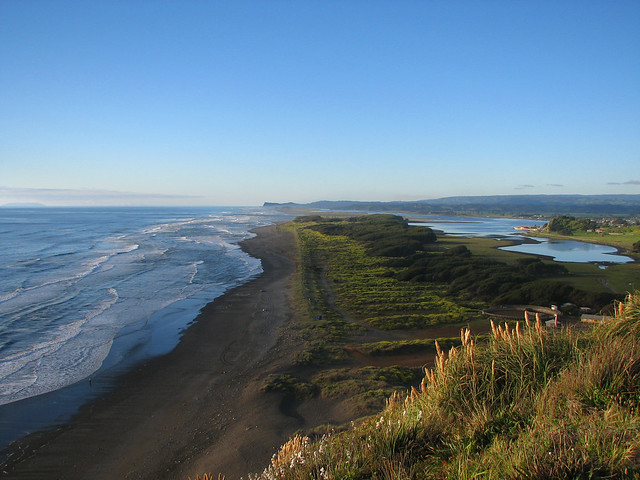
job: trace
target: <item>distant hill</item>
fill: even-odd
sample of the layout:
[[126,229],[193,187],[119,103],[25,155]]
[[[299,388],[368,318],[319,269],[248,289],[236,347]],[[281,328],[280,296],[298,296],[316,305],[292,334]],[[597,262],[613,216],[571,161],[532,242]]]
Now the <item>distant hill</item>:
[[285,210],[298,209],[353,211],[374,212],[397,212],[423,214],[441,214],[505,216],[539,216],[550,217],[558,215],[601,216],[633,216],[640,215],[640,195],[497,195],[493,196],[460,196],[414,201],[378,202],[338,201],[321,201],[304,204],[265,202],[264,206]]

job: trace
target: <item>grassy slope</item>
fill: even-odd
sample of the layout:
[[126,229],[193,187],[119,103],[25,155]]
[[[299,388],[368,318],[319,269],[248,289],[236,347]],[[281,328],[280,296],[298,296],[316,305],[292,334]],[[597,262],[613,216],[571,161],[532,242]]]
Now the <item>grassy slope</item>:
[[463,336],[463,345],[448,352],[440,352],[435,367],[428,371],[420,389],[391,397],[385,410],[343,432],[325,435],[314,441],[306,437],[296,437],[285,444],[266,470],[252,479],[458,479],[597,478],[638,479],[640,472],[640,291],[619,305],[615,320],[589,331],[549,331],[536,324],[495,328],[487,341],[476,344],[469,333]]

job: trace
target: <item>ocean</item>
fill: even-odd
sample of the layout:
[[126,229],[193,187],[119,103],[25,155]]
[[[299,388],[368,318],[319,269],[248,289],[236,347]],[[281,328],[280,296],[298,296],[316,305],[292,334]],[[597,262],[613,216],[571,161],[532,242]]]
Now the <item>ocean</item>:
[[[19,436],[49,424],[64,421],[89,397],[99,395],[109,382],[99,382],[100,378],[120,373],[141,360],[168,352],[178,343],[181,333],[196,317],[201,308],[230,289],[248,281],[262,272],[260,261],[242,251],[237,243],[251,237],[251,229],[286,219],[282,214],[258,207],[196,208],[123,207],[118,208],[0,208],[0,382],[0,449]],[[49,404],[51,412],[42,411]]]

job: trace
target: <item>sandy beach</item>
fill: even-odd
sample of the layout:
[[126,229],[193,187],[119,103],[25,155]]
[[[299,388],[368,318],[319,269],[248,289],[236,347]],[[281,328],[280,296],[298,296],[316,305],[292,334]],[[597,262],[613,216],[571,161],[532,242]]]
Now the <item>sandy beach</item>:
[[289,284],[295,265],[291,255],[295,248],[293,237],[271,225],[257,230],[258,236],[244,242],[241,248],[262,260],[264,273],[250,282],[230,291],[204,308],[195,323],[186,331],[179,344],[171,353],[146,362],[125,375],[113,392],[83,408],[71,422],[57,430],[33,435],[20,441],[18,447],[22,454],[5,468],[1,476],[8,479],[184,479],[207,473],[226,475],[230,479],[262,470],[278,447],[297,430],[309,426],[301,416],[283,413],[278,395],[261,393],[260,388],[266,376],[288,362],[288,358],[297,347],[286,327],[292,316],[288,295]]

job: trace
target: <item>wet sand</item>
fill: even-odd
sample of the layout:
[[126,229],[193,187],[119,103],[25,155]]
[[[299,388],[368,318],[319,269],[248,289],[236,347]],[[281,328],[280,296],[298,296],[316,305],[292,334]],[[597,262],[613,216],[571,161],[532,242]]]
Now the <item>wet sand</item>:
[[258,236],[243,243],[241,248],[262,260],[264,273],[250,282],[234,289],[205,307],[194,324],[186,331],[179,344],[171,353],[143,363],[123,377],[113,392],[83,408],[77,417],[58,430],[27,436],[13,449],[23,452],[0,475],[8,479],[184,479],[205,473],[222,474],[231,479],[263,470],[272,455],[296,430],[310,426],[316,420],[289,414],[280,406],[281,396],[261,393],[260,388],[267,375],[290,363],[289,357],[299,346],[287,328],[292,316],[288,294],[295,265],[292,257],[295,247],[294,237],[271,226],[257,229]]

